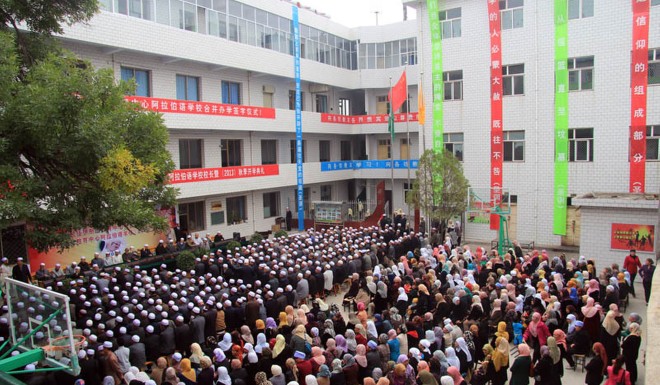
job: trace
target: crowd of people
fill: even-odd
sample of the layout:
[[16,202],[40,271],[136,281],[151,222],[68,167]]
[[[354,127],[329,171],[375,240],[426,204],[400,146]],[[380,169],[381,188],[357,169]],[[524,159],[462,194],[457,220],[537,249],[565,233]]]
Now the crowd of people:
[[[48,288],[70,296],[74,326],[85,338],[84,346],[77,352],[81,373],[75,378],[62,373],[50,374],[47,380],[37,376],[23,378],[27,381],[54,381],[59,384],[114,385],[296,385],[505,385],[561,385],[564,370],[583,362],[586,384],[635,385],[643,319],[634,312],[625,317],[618,307],[631,294],[638,267],[644,283],[651,281],[654,269],[652,259],[643,265],[632,251],[623,268],[615,264],[597,270],[595,262],[584,257],[571,259],[535,250],[527,254],[517,245],[504,254],[458,244],[456,237],[443,237],[433,230],[428,236],[401,230],[401,226],[387,225],[383,227],[333,229],[306,232],[198,258],[193,271],[168,270],[165,265],[147,271],[139,267],[102,269]],[[0,316],[0,334],[7,338],[7,305]],[[344,308],[328,304],[327,295],[342,295]]]

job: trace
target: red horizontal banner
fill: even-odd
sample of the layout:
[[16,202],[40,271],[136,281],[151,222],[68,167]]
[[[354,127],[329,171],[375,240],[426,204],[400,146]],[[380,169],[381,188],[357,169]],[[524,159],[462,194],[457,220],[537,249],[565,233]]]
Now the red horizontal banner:
[[170,184],[188,183],[210,181],[231,179],[270,176],[279,175],[279,165],[274,164],[270,165],[241,166],[231,167],[205,168],[175,170],[167,176]]
[[276,115],[274,108],[269,108],[250,106],[216,103],[192,101],[134,96],[126,96],[125,99],[130,102],[138,103],[147,110],[165,113],[197,114],[202,115],[229,116],[235,117],[256,118],[275,119]]
[[611,228],[611,249],[625,250],[634,249],[639,252],[654,252],[654,225],[630,224],[612,223]]
[[[352,116],[333,114],[321,113],[321,122],[327,123],[350,124],[366,124],[381,123],[386,124],[388,121],[388,114],[368,115],[362,115]],[[410,113],[400,113],[394,115],[395,122],[418,121],[418,112],[412,112]]]

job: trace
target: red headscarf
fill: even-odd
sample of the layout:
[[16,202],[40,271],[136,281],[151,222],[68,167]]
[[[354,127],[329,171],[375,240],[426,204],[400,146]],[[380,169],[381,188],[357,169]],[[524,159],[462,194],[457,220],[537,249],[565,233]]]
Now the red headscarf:
[[599,342],[595,342],[593,346],[593,352],[599,356],[603,362],[603,374],[605,374],[607,369],[608,363],[607,354],[603,344]]

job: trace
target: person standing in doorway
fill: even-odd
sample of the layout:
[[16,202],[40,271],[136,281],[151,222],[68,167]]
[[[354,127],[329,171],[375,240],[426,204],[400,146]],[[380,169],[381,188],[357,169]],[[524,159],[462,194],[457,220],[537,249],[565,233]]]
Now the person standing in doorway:
[[655,269],[654,261],[650,258],[648,258],[645,263],[645,265],[641,267],[640,272],[645,293],[645,300],[647,306],[648,304],[651,293],[651,287],[653,276]]
[[286,210],[285,220],[286,222],[286,229],[287,231],[291,231],[292,217],[292,213],[289,207],[287,207]]
[[625,257],[623,267],[625,270],[629,272],[630,276],[630,293],[636,298],[634,286],[634,282],[639,268],[641,267],[641,263],[638,256],[636,254],[636,250],[631,248],[629,255]]
[[23,262],[23,258],[20,256],[17,260],[17,264],[13,267],[12,272],[12,278],[17,280],[21,282],[28,283],[32,284],[32,279],[30,270],[28,266]]

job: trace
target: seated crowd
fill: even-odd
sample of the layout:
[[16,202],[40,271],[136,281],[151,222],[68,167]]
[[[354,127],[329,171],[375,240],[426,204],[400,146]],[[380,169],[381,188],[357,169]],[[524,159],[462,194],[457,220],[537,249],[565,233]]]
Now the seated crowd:
[[[427,237],[387,225],[381,228],[311,230],[288,238],[275,239],[199,258],[193,271],[131,268],[89,269],[66,284],[60,282],[48,288],[70,295],[74,327],[87,339],[78,353],[81,372],[77,378],[53,372],[45,383],[101,385],[195,385],[330,385],[480,385],[488,383],[494,385],[561,384],[565,360],[570,368],[579,360],[586,369],[585,384],[636,384],[642,317],[632,312],[626,319],[618,307],[630,290],[630,274],[614,265],[598,271],[593,260],[548,255],[544,250],[524,254],[519,245],[500,256],[497,251],[452,244],[452,237],[443,239],[433,232]],[[339,292],[344,286],[343,307],[326,304],[327,295]],[[0,315],[0,335],[7,337],[7,305]]]

